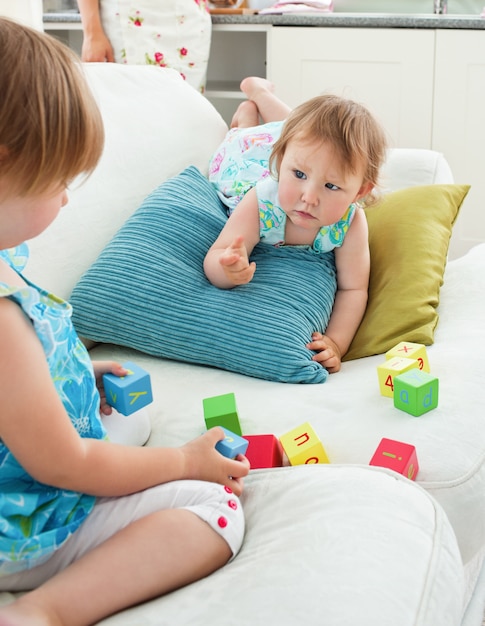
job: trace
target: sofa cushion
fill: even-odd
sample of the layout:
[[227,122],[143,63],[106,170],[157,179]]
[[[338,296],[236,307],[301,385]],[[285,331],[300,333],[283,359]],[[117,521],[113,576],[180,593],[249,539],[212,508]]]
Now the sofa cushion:
[[192,167],[157,188],[120,230],[75,288],[71,297],[74,310],[73,320],[79,334],[94,341],[124,345],[157,356],[213,366],[268,380],[299,383],[318,383],[327,380],[327,371],[312,359],[313,353],[305,347],[315,329],[325,329],[332,309],[336,282],[333,253],[317,254],[304,249],[291,247],[278,248],[260,243],[251,255],[258,267],[256,280],[232,290],[221,290],[209,283],[203,271],[203,258],[227,219],[224,208],[209,182],[196,168]]
[[365,209],[369,226],[369,241],[371,256],[371,269],[368,304],[364,317],[345,358],[348,360],[385,352],[401,341],[410,341],[430,345],[433,341],[434,331],[438,321],[437,308],[453,225],[469,187],[465,185],[429,185],[401,190],[388,194],[378,205]]

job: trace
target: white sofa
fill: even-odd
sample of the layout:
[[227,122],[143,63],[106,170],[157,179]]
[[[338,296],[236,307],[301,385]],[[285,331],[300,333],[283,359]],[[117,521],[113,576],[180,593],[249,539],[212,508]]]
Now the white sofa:
[[[381,355],[349,361],[324,384],[298,385],[267,381],[215,368],[157,358],[121,346],[99,345],[92,349],[92,357],[135,361],[151,373],[155,402],[148,408],[152,430],[147,445],[176,446],[197,436],[203,428],[202,398],[235,392],[240,420],[246,434],[273,433],[278,436],[309,420],[326,446],[331,464],[251,470],[243,497],[247,523],[246,539],[238,557],[217,573],[186,588],[104,620],[102,624],[120,626],[277,624],[291,626],[298,624],[340,626],[478,626],[482,623],[485,595],[485,422],[483,384],[485,245],[447,265],[439,309],[440,319],[433,345],[427,348],[433,371],[440,379],[440,403],[437,409],[418,419],[396,409],[378,391],[376,368],[385,358]],[[98,168],[84,184],[70,191],[70,202],[56,223],[32,243],[27,276],[66,299],[78,280],[122,224],[153,188],[191,164],[206,172],[208,158],[226,131],[224,122],[210,104],[173,73],[156,69],[92,64],[85,70],[100,105],[106,125],[106,148]],[[430,151],[394,150],[385,166],[384,185],[389,190],[415,185],[452,182],[451,173],[442,155]],[[421,469],[415,483],[388,469],[368,466],[370,459],[382,436],[416,445]],[[123,418],[135,440],[147,438],[143,418]]]

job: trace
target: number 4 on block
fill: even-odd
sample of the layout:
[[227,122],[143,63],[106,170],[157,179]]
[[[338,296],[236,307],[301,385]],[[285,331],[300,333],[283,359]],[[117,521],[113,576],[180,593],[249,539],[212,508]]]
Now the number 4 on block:
[[394,391],[394,377],[404,373],[414,368],[419,368],[419,364],[417,360],[403,357],[394,357],[387,360],[377,367],[377,371],[380,391],[381,395],[392,398]]

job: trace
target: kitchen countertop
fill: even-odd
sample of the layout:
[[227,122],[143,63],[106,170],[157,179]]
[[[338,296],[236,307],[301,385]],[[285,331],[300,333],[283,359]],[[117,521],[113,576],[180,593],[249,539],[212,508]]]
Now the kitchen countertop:
[[[266,24],[279,26],[334,27],[377,28],[436,29],[465,29],[470,30],[485,29],[485,19],[478,16],[467,15],[400,14],[362,13],[330,13],[317,15],[313,14],[260,15],[256,14],[244,15],[212,15],[212,24],[245,24],[249,25],[260,24]],[[76,12],[68,12],[64,13],[44,13],[44,24],[48,27],[48,23],[65,23],[67,28],[71,24],[80,23],[80,15]]]

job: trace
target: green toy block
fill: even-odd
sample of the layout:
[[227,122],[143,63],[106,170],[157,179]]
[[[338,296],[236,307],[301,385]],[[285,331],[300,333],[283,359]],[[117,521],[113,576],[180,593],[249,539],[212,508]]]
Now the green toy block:
[[242,435],[242,430],[239,421],[234,393],[229,393],[203,399],[203,405],[204,417],[207,429],[217,426],[221,426],[238,435]]
[[439,384],[437,378],[428,373],[418,369],[412,369],[394,378],[394,406],[397,408],[417,417],[437,407],[438,403],[438,394]]

